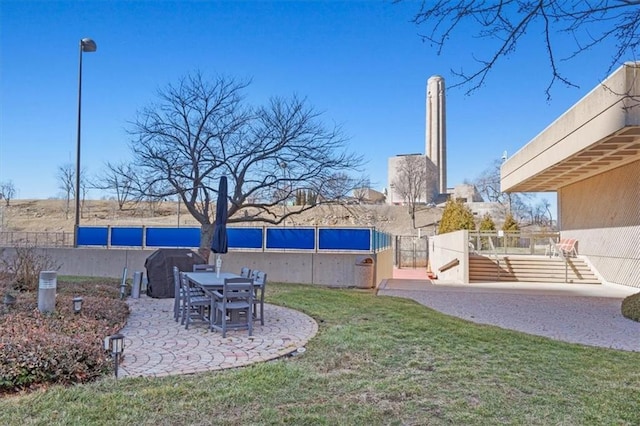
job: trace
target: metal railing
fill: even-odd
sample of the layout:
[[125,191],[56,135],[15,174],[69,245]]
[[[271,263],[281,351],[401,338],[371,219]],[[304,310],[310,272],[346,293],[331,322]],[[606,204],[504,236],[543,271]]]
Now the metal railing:
[[551,252],[554,242],[559,239],[559,232],[524,233],[517,231],[469,231],[469,241],[474,247],[476,253],[481,254],[498,256],[498,254],[523,255],[547,255]]
[[73,247],[73,240],[74,236],[73,232],[36,232],[14,231],[0,231],[0,246],[7,247],[22,247],[26,246],[49,247]]

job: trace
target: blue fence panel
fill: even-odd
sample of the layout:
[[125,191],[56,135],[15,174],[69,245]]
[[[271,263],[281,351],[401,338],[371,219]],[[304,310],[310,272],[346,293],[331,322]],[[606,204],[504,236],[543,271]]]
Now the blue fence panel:
[[146,246],[151,247],[199,247],[200,237],[200,228],[146,228]]
[[273,228],[267,228],[267,234],[266,249],[306,249],[311,250],[315,248],[315,229]]
[[389,248],[391,243],[391,238],[390,234],[374,230],[373,239],[373,250],[376,251],[384,249]]
[[[78,227],[78,246],[101,246],[142,247],[144,242],[145,247],[198,247],[200,240],[200,228],[196,227],[179,228],[151,227],[117,227],[113,228],[103,227]],[[318,228],[318,250],[341,250],[376,251],[390,247],[391,241],[391,235],[369,228]],[[266,228],[266,249],[272,249],[311,250],[316,249],[316,241],[315,228],[283,228]],[[265,234],[265,228],[228,228],[229,248],[262,250]]]
[[263,244],[263,228],[227,228],[228,234],[228,242],[229,248],[261,249]]
[[79,227],[77,233],[77,246],[107,246],[108,240],[108,227]]
[[319,229],[319,250],[363,250],[367,251],[371,250],[371,229],[366,229],[336,228],[338,229]]
[[143,244],[143,228],[139,227],[120,227],[116,228],[111,228],[111,246],[128,246],[141,247]]

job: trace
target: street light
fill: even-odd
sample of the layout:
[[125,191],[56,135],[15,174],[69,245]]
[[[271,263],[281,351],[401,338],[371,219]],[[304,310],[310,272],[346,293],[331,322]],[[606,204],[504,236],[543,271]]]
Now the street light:
[[286,226],[287,202],[287,196],[286,177],[287,163],[283,161],[282,160],[279,164],[279,165],[283,172],[283,182],[284,180],[283,193],[284,198],[283,203],[283,213],[284,217],[283,220],[283,226]]
[[75,214],[74,237],[74,247],[77,247],[78,241],[78,231],[80,220],[80,177],[81,137],[81,115],[82,71],[82,62],[83,52],[95,52],[97,48],[96,42],[89,38],[84,38],[80,40],[79,59],[79,72],[78,95],[78,108],[77,131],[77,148],[76,161],[75,204]]

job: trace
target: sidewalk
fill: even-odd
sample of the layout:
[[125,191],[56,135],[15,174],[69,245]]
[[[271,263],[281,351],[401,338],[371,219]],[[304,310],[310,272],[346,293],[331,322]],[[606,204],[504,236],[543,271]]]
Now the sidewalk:
[[419,271],[398,270],[399,274],[394,273],[394,278],[382,282],[376,293],[381,296],[395,296],[408,298],[440,312],[474,322],[496,326],[573,343],[640,352],[640,323],[624,318],[621,313],[621,302],[624,297],[640,292],[638,288],[614,285],[551,284],[547,283],[481,283],[465,284],[449,283],[416,278],[399,280],[398,276],[419,276]]

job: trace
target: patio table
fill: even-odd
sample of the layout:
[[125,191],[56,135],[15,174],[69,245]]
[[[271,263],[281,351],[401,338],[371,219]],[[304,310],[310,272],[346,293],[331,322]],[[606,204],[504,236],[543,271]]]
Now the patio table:
[[221,272],[218,277],[217,272],[204,271],[199,271],[197,272],[186,272],[185,274],[190,281],[202,288],[206,292],[211,292],[222,289],[225,279],[234,278],[238,278],[241,276],[230,272]]
[[[206,294],[211,298],[211,313],[215,312],[214,311],[215,292],[223,289],[225,279],[234,278],[241,278],[239,274],[228,272],[220,272],[219,276],[216,272],[204,271],[198,271],[196,272],[188,272],[184,273],[188,280],[203,289]],[[210,325],[212,325],[214,320],[212,313],[210,316]],[[238,322],[237,318],[232,317],[230,322]]]

